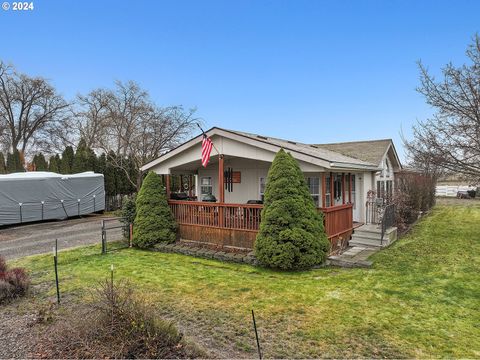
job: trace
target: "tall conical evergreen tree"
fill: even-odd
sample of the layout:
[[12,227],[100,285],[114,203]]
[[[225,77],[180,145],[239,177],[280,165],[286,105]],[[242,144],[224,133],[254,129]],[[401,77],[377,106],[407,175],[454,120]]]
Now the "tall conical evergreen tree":
[[35,168],[36,171],[47,171],[48,169],[48,164],[43,154],[42,153],[38,153],[40,154],[35,155],[33,159],[33,164]]
[[324,229],[322,216],[317,211],[308,189],[303,175],[296,160],[282,149],[277,154],[269,170],[265,192],[264,205],[262,212],[260,229],[255,244],[255,254],[259,262],[263,265],[284,270],[299,269],[305,269],[324,262],[329,249],[329,243]]
[[6,174],[6,164],[5,160],[4,155],[1,151],[0,154],[0,174]]
[[149,172],[144,181],[136,199],[136,215],[134,223],[133,244],[138,247],[143,248],[147,248],[161,242],[170,243],[176,241],[176,232],[177,226],[167,201],[164,187],[161,180],[160,176],[153,172]]
[[7,165],[6,165],[8,174],[9,173],[20,172],[24,172],[25,170],[23,166],[22,158],[19,151],[16,148],[13,153],[8,153],[7,156]]
[[60,172],[63,174],[70,174],[72,173],[74,157],[74,152],[72,147],[71,146],[67,146],[63,152],[62,154],[60,168]]
[[104,176],[106,192],[110,195],[115,195],[120,193],[118,187],[117,170],[112,164],[112,160],[111,159],[116,155],[112,152],[111,151],[107,157],[106,155],[106,162]]
[[78,173],[88,171],[94,171],[96,164],[96,156],[92,149],[88,148],[84,139],[80,139],[77,149],[74,156],[73,165],[72,169],[73,173]]
[[49,162],[48,171],[56,173],[60,173],[60,170],[61,160],[58,154],[53,156],[51,156],[49,160]]

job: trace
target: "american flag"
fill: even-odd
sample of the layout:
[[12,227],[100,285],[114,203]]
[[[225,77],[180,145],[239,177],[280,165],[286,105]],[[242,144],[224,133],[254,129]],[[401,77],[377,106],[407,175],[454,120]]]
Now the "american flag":
[[210,154],[213,146],[213,144],[210,138],[207,137],[205,133],[203,136],[202,147],[202,166],[205,167],[206,167],[208,163],[210,158]]

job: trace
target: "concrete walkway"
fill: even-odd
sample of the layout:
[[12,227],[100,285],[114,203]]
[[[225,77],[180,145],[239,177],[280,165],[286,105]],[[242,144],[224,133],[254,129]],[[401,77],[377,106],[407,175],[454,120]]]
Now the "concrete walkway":
[[328,264],[331,265],[343,267],[370,267],[372,264],[372,262],[367,260],[372,254],[376,253],[380,249],[369,248],[358,246],[354,246],[352,247],[348,247],[346,251],[339,255],[333,255],[328,257]]

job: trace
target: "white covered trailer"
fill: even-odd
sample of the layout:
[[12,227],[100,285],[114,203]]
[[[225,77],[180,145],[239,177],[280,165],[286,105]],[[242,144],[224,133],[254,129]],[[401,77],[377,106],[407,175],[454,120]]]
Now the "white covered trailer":
[[70,217],[83,215],[104,210],[105,206],[104,175],[90,172],[69,175],[64,175],[48,172],[26,172],[0,175],[0,226],[4,225],[54,219],[64,219]]

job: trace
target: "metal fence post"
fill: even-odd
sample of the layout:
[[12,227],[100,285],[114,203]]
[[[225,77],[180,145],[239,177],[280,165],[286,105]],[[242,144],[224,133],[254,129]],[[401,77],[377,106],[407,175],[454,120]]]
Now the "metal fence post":
[[254,328],[256,339],[257,347],[259,358],[261,360],[262,358],[261,350],[260,345],[257,329],[254,312],[252,308],[252,316]]
[[132,247],[133,233],[133,225],[131,222],[129,225],[129,245],[130,249]]
[[106,221],[102,220],[102,254],[105,254],[106,252],[106,237],[105,226],[105,222]]

